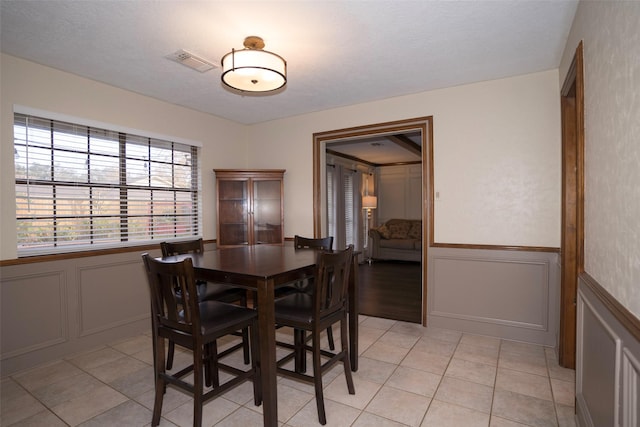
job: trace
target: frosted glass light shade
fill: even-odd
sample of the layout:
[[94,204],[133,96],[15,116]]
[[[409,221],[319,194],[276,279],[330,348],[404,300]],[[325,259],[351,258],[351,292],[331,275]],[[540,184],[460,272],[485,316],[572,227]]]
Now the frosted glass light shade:
[[233,50],[225,55],[221,60],[222,68],[222,74],[221,79],[224,84],[234,89],[249,92],[266,92],[276,90],[284,86],[287,80],[286,73],[286,61],[277,54],[260,49],[250,48],[246,48],[241,50]]

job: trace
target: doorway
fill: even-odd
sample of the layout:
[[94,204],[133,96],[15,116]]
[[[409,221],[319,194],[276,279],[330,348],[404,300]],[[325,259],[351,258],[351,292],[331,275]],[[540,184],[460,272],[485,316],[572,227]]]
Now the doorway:
[[328,234],[327,207],[327,186],[326,173],[327,149],[330,149],[332,143],[337,144],[349,140],[356,140],[380,136],[394,136],[405,133],[420,132],[422,150],[421,151],[421,206],[422,228],[421,289],[421,323],[426,326],[427,288],[427,264],[429,243],[432,239],[433,227],[433,201],[432,197],[433,191],[432,183],[433,179],[432,155],[433,151],[432,134],[432,117],[423,117],[419,118],[356,127],[316,133],[313,136],[313,186],[314,236],[320,236]]
[[584,266],[583,247],[584,243],[584,86],[583,63],[583,44],[579,43],[561,91],[562,137],[562,215],[561,258],[561,278],[560,321],[558,349],[559,363],[563,367],[575,369],[576,361],[576,304],[578,275],[583,272]]

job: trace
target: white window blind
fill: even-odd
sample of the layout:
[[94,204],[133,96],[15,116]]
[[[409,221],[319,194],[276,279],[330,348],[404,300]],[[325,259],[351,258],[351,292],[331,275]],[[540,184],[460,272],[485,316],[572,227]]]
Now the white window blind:
[[191,145],[17,113],[14,116],[14,143],[18,256],[85,250],[146,243],[161,240],[200,235],[201,189],[198,161],[199,148]]
[[345,244],[348,245],[352,244],[355,246],[356,242],[355,235],[354,200],[354,172],[350,170],[345,170],[343,177],[344,206],[345,226]]

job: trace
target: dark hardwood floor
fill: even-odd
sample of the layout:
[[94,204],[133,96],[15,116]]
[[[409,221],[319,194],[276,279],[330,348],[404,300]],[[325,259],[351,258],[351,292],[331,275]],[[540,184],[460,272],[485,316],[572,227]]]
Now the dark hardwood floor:
[[422,299],[421,280],[422,268],[420,263],[414,262],[399,262],[375,261],[370,265],[366,263],[360,265],[359,270],[360,287],[359,292],[360,314],[417,323],[421,323],[421,305]]

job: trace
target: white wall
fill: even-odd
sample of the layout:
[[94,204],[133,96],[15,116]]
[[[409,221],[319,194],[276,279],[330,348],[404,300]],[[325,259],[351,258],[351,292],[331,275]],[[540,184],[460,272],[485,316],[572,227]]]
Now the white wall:
[[559,78],[563,82],[579,42],[584,41],[585,102],[585,270],[631,312],[640,318],[640,30],[640,2],[588,2],[580,1],[561,64]]
[[445,243],[513,245],[559,247],[560,242],[561,152],[558,70],[538,73],[427,92],[340,108],[253,125],[249,130],[249,165],[253,167],[277,167],[287,169],[285,177],[285,235],[308,234],[313,232],[312,171],[312,133],[424,116],[434,116],[434,134],[435,188],[442,197],[436,204],[435,221],[435,241]]
[[246,167],[246,126],[140,95],[3,54],[1,58],[0,154],[0,260],[16,258],[15,201],[13,151],[13,105],[20,105],[47,111],[173,137],[197,141],[203,143],[202,156],[203,208],[204,221],[203,228],[204,237],[208,239],[215,238],[215,183],[213,169]]

